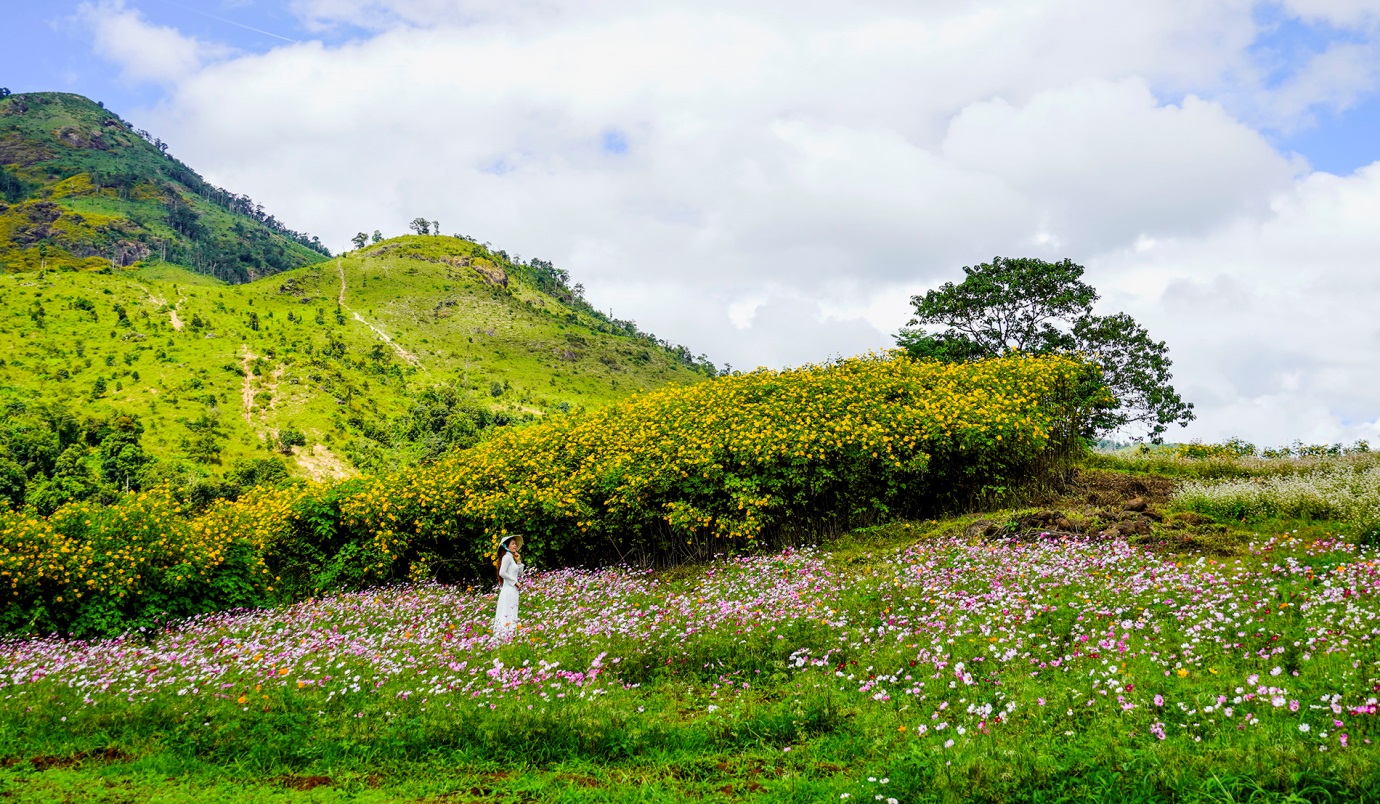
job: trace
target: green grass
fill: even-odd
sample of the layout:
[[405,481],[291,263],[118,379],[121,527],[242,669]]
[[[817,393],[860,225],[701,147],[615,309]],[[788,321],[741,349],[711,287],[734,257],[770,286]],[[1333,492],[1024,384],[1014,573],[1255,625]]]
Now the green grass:
[[[156,457],[183,456],[188,429],[181,423],[215,407],[226,435],[220,463],[267,455],[278,432],[291,424],[305,432],[309,445],[297,449],[300,473],[321,478],[355,471],[347,456],[348,444],[368,429],[407,409],[418,391],[449,386],[516,421],[604,403],[665,384],[694,382],[705,377],[669,351],[647,341],[614,332],[607,322],[534,287],[515,267],[480,246],[450,237],[408,237],[384,242],[368,250],[242,285],[231,285],[164,263],[106,274],[77,271],[0,275],[0,401],[11,403],[61,403],[95,417],[114,410],[139,415],[145,427],[144,447]],[[466,260],[506,272],[508,287],[490,284]],[[96,378],[106,380],[107,392],[92,399]],[[94,305],[94,314],[73,306],[80,298]],[[44,310],[41,327],[31,315],[36,304]],[[128,326],[117,321],[116,304],[126,311]],[[336,316],[344,276],[345,305]]]
[[[578,575],[524,594],[524,620],[548,627],[497,649],[477,640],[444,648],[448,624],[481,623],[491,614],[492,597],[460,590],[380,591],[339,606],[328,598],[270,615],[257,627],[233,620],[196,626],[184,635],[144,636],[150,658],[186,639],[223,646],[215,661],[233,666],[211,690],[176,695],[186,679],[140,693],[148,673],[117,674],[133,698],[95,693],[100,706],[85,708],[60,671],[44,685],[10,687],[0,710],[0,793],[22,801],[490,801],[625,802],[719,801],[1092,802],[1299,802],[1380,800],[1380,769],[1366,740],[1380,739],[1373,716],[1348,713],[1380,685],[1380,656],[1366,625],[1377,614],[1375,594],[1335,598],[1329,589],[1366,586],[1375,555],[1337,541],[1344,523],[1311,522],[1291,533],[1224,525],[1231,536],[1216,552],[1141,550],[1129,554],[1096,539],[1043,550],[1020,538],[967,536],[978,521],[1020,521],[1032,508],[862,528],[828,543],[822,553],[683,566],[649,575]],[[481,695],[432,695],[422,689],[451,662],[517,667],[552,660],[573,671],[590,666],[596,653],[606,654],[601,696],[567,685],[564,701],[537,685]],[[1021,655],[999,658],[1008,643],[1044,658],[1096,643],[1109,618],[1143,623],[1126,630],[1129,652],[1073,657],[1065,669],[1032,669]],[[697,633],[683,634],[679,621],[611,635],[576,633],[591,619],[683,605]],[[1253,673],[1301,703],[1298,712],[1235,693]],[[307,646],[321,632],[379,647],[335,655]],[[1055,607],[1023,616],[983,597],[1019,587],[1023,604]],[[950,656],[943,668],[906,666],[918,642]],[[789,658],[801,647],[836,651],[823,666],[796,666]],[[1010,716],[984,729],[963,706],[985,703]],[[1255,630],[1245,651],[1216,645],[1237,629]],[[967,661],[973,681],[947,686],[957,660]],[[711,623],[719,605],[736,603],[744,614]],[[363,676],[362,692],[333,695],[354,673]],[[928,685],[923,696],[902,694],[910,673]],[[1177,646],[1207,636],[1202,646],[1180,657]],[[777,599],[797,613],[775,613],[765,599]],[[163,671],[194,678],[199,670],[172,666]],[[336,677],[319,688],[289,683],[323,678]],[[1335,715],[1325,705],[1335,693],[1344,711]],[[895,617],[931,624],[909,631]],[[1163,741],[1150,735],[1156,722],[1169,732]],[[797,590],[773,598],[777,583]],[[941,735],[932,713],[951,723]],[[1118,695],[1138,706],[1121,712]],[[1078,500],[1051,503],[1069,511]]]

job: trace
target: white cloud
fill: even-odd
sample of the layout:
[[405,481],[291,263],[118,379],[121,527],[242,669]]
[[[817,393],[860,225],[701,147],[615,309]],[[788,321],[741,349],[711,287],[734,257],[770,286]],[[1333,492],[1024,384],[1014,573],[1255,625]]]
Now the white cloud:
[[1309,22],[1319,22],[1337,26],[1374,26],[1380,22],[1380,7],[1372,0],[1284,0],[1281,4],[1286,10]]
[[508,3],[413,0],[300,0],[294,7],[311,26],[358,26],[377,32],[338,47],[304,43],[212,63],[182,42],[184,75],[149,123],[210,180],[252,195],[282,218],[340,247],[357,230],[398,233],[418,214],[516,253],[551,259],[585,284],[593,304],[738,367],[806,362],[891,344],[891,333],[910,317],[909,297],[997,254],[1065,258],[1085,264],[1111,309],[1127,309],[1170,342],[1182,391],[1201,402],[1202,421],[1189,435],[1241,434],[1271,443],[1317,432],[1358,433],[1380,418],[1380,382],[1361,357],[1376,345],[1359,300],[1378,300],[1370,269],[1376,176],[1306,176],[1301,161],[1279,153],[1233,110],[1249,95],[1255,108],[1301,119],[1315,106],[1345,104],[1364,90],[1369,62],[1338,47],[1283,88],[1265,91],[1247,49],[1258,31],[1248,0],[1117,3],[1081,0],[837,4],[820,2],[702,3],[678,7],[624,1]]
[[77,18],[89,27],[93,35],[95,52],[121,67],[123,76],[130,81],[160,84],[173,84],[191,75],[208,61],[225,56],[231,52],[228,48],[186,36],[173,28],[149,24],[140,12],[126,7],[124,0],[102,0],[96,3],[82,3],[77,9]]
[[943,152],[955,164],[1003,179],[1026,197],[1040,199],[1043,224],[1057,233],[1062,247],[1078,253],[1091,253],[1144,236],[1207,231],[1236,216],[1264,211],[1269,193],[1282,189],[1303,165],[1290,165],[1256,132],[1229,117],[1218,105],[1190,96],[1177,106],[1158,104],[1142,81],[1128,78],[1120,82],[1094,81],[1040,93],[1019,109],[1001,100],[972,104],[953,118]]
[[1333,441],[1380,435],[1380,323],[1373,314],[1380,290],[1371,255],[1380,252],[1380,232],[1372,223],[1380,213],[1380,166],[1379,162],[1347,178],[1314,173],[1273,198],[1271,214],[1260,221],[1239,222],[1202,236],[1161,243],[1148,252],[1107,254],[1092,261],[1109,281],[1098,284],[1108,291],[1108,304],[1131,312],[1159,337],[1168,340],[1184,396],[1200,401],[1200,420],[1192,431],[1210,440],[1237,433],[1275,444],[1300,439]]
[[1380,41],[1364,43],[1342,42],[1332,44],[1323,51],[1313,56],[1280,86],[1269,92],[1263,104],[1267,110],[1267,118],[1279,129],[1290,130],[1312,122],[1311,109],[1320,108],[1334,112],[1345,111],[1380,87]]

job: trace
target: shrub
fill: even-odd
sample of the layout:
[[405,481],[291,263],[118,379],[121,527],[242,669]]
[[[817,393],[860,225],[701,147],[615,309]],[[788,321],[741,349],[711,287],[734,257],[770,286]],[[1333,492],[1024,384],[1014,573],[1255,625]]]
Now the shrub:
[[207,522],[186,519],[166,487],[157,491],[126,495],[117,506],[104,507],[87,501],[64,506],[44,521],[18,512],[0,517],[0,565],[10,582],[8,604],[0,615],[0,628],[7,632],[70,632],[78,634],[108,633],[227,608],[263,604],[271,585],[257,545],[240,535],[228,537],[207,527]]
[[291,454],[293,447],[301,447],[307,445],[307,440],[305,434],[299,429],[292,425],[288,425],[280,431],[279,438],[279,450],[284,454]]
[[0,514],[0,577],[9,579],[10,602],[0,628],[104,633],[166,617],[411,579],[424,575],[488,578],[490,553],[501,534],[521,531],[531,538],[528,557],[568,564],[628,561],[665,563],[833,530],[897,515],[997,502],[1058,475],[1081,450],[1091,409],[1110,403],[1087,365],[1071,358],[1014,356],[964,364],[921,363],[902,357],[873,356],[784,371],[762,370],[686,387],[666,388],[597,410],[514,429],[428,465],[331,486],[258,487],[232,500],[219,493],[181,503],[168,490],[124,496],[109,508],[70,503],[45,520],[21,514]]
[[533,538],[527,555],[570,563],[614,560],[667,561],[709,555],[795,530],[830,530],[889,516],[993,502],[1049,477],[1081,445],[1089,410],[1109,400],[1086,394],[1089,367],[1070,358],[1014,356],[962,365],[876,355],[784,371],[763,370],[681,388],[667,388],[589,413],[505,433],[435,464],[368,481],[360,494],[341,503],[346,527],[372,540],[382,573],[392,561],[424,550],[479,568],[500,535],[518,530]]

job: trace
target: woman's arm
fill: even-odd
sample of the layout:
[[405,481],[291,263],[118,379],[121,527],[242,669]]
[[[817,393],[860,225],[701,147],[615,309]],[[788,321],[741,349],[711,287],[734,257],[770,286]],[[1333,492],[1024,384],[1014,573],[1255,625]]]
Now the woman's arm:
[[521,579],[522,573],[522,565],[515,562],[510,554],[505,552],[501,563],[500,572],[501,577],[507,580],[515,583]]

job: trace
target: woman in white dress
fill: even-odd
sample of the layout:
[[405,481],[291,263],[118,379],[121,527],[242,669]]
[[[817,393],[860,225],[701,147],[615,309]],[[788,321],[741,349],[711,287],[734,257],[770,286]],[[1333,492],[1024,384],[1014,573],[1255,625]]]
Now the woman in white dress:
[[497,602],[497,609],[494,621],[493,631],[495,638],[504,639],[511,637],[518,624],[519,594],[515,584],[522,578],[524,567],[519,554],[524,541],[520,535],[504,537],[499,546],[498,576],[502,583]]

